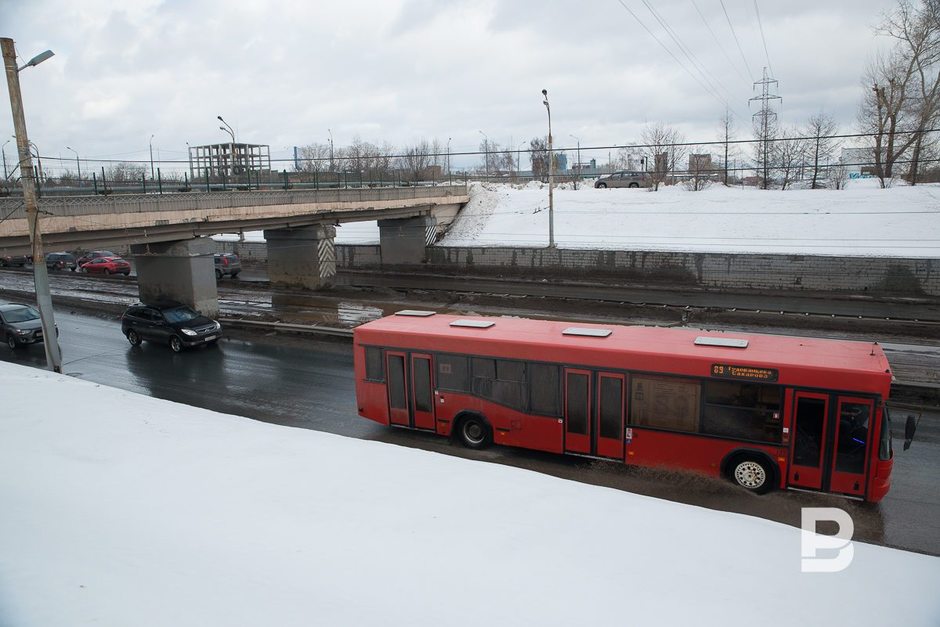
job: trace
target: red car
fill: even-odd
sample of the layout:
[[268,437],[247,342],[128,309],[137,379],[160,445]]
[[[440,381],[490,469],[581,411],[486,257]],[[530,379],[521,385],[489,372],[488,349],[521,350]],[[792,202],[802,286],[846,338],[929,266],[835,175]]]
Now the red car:
[[130,264],[125,260],[119,257],[101,257],[92,260],[80,266],[81,272],[88,273],[98,273],[107,275],[120,273],[126,276],[130,275]]

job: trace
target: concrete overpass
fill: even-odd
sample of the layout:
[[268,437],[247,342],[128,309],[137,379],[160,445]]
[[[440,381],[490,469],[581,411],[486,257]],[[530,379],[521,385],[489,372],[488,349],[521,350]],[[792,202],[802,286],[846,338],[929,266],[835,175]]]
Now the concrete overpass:
[[[213,258],[214,246],[207,236],[263,229],[268,243],[268,271],[273,283],[312,289],[329,288],[335,275],[334,228],[344,222],[378,220],[383,254],[399,263],[420,263],[437,231],[449,224],[469,198],[466,185],[447,186],[326,190],[240,191],[98,196],[47,197],[40,200],[40,223],[45,251],[130,246],[137,268],[141,300],[172,299],[187,303],[211,315],[218,311]],[[0,198],[0,255],[27,254],[30,249],[27,224],[22,198]]]

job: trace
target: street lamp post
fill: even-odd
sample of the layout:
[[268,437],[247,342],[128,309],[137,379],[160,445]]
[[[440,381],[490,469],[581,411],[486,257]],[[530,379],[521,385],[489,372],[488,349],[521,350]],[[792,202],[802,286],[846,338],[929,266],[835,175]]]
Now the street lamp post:
[[2,146],[2,156],[4,172],[4,181],[8,180],[9,175],[8,172],[6,159],[5,154],[5,147],[11,140],[7,140]]
[[230,163],[230,174],[234,179],[235,173],[235,133],[231,126],[219,115],[217,117],[225,126],[219,128],[231,136]]
[[546,89],[542,89],[542,94],[544,98],[543,103],[546,108],[548,116],[548,162],[549,184],[549,248],[555,248],[554,233],[554,216],[553,197],[554,175],[553,142],[551,127],[551,112]]
[[77,171],[78,183],[80,187],[82,184],[82,180],[81,173],[79,156],[77,151],[66,145],[66,148],[74,153],[76,157]]
[[152,133],[149,143],[150,162],[151,168],[151,178],[153,179],[157,178],[155,176],[153,156],[152,141],[155,135]]
[[484,142],[485,160],[484,165],[485,173],[488,177],[489,173],[489,144],[487,135],[481,130],[477,130],[484,138]]
[[61,372],[61,355],[58,342],[48,278],[47,266],[44,258],[39,221],[38,199],[33,174],[33,170],[18,74],[22,69],[35,66],[53,56],[53,52],[48,50],[34,57],[21,68],[17,68],[15,46],[12,38],[0,38],[0,47],[4,61],[17,144],[23,191],[33,258],[33,271],[37,303],[40,313],[47,367],[57,373]]
[[330,170],[331,174],[335,169],[334,162],[334,145],[332,133],[331,129],[328,129],[330,146]]
[[580,138],[572,134],[568,134],[573,138],[577,140],[577,159],[578,163],[577,166],[578,170],[578,174],[577,178],[575,182],[575,190],[579,189],[578,188],[578,184],[581,180],[581,176],[583,165],[581,160],[580,147]]

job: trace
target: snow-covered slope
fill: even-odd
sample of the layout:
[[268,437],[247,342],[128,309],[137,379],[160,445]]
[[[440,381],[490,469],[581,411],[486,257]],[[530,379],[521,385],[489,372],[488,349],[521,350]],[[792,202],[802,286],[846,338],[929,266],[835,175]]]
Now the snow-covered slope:
[[0,362],[0,626],[97,625],[115,627],[307,625],[553,625],[592,624],[675,625],[940,625],[940,559],[857,543],[850,569],[838,574],[800,574],[800,531],[780,524],[574,483],[513,468],[310,431],[274,426],[146,397]]

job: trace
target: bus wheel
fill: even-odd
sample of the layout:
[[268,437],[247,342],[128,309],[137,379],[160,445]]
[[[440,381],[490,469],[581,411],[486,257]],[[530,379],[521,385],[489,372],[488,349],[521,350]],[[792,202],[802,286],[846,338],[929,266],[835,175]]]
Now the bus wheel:
[[764,494],[773,488],[773,472],[766,462],[755,457],[748,456],[736,458],[730,466],[730,476],[737,485],[757,494]]
[[460,421],[457,433],[462,444],[468,448],[475,449],[483,449],[488,447],[492,441],[492,436],[490,428],[486,421],[482,417],[475,415],[467,415]]

